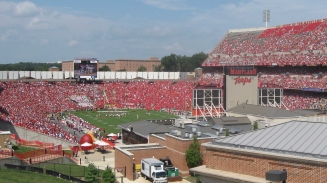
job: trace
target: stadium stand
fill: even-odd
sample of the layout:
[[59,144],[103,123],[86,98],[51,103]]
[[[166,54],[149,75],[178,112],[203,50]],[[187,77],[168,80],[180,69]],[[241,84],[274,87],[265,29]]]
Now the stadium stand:
[[[297,109],[324,109],[326,105],[325,94],[327,77],[326,73],[327,67],[327,42],[325,41],[327,36],[327,19],[321,19],[312,21],[302,22],[283,25],[265,29],[246,29],[230,30],[227,34],[213,50],[202,64],[205,72],[197,82],[201,85],[210,85],[215,84],[219,88],[223,88],[221,84],[225,74],[221,72],[222,68],[226,66],[252,66],[257,68],[258,74],[258,84],[259,88],[280,88],[284,89],[283,103],[285,108],[292,110]],[[312,91],[303,91],[308,88]],[[208,67],[210,71],[205,71]],[[220,72],[215,72],[214,70],[219,70]]]
[[[173,110],[189,110],[192,97],[192,90],[194,85],[194,81],[160,81],[152,82],[139,80],[127,83],[123,82],[107,82],[100,84],[79,84],[68,82],[59,82],[49,83],[44,81],[27,83],[19,82],[2,82],[0,84],[4,89],[0,97],[0,99],[3,110],[8,111],[9,115],[5,113],[0,113],[0,118],[15,125],[60,139],[75,143],[77,140],[72,131],[64,131],[59,124],[51,122],[47,115],[57,113],[62,111],[83,110],[92,110],[96,108],[104,108],[106,104],[111,104],[111,107],[120,108],[142,108],[158,110],[164,109]],[[69,115],[69,119],[74,123],[70,128],[79,130],[87,128],[88,129],[96,128],[85,121],[73,115]],[[75,125],[80,123],[80,127]],[[114,96],[111,92],[115,91]]]

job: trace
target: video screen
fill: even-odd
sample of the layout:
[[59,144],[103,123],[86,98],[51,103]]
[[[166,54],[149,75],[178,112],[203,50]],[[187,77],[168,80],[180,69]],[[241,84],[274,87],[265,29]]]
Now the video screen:
[[74,77],[76,78],[80,78],[82,76],[91,76],[91,78],[96,78],[97,76],[97,60],[92,58],[93,59],[75,59],[74,62]]

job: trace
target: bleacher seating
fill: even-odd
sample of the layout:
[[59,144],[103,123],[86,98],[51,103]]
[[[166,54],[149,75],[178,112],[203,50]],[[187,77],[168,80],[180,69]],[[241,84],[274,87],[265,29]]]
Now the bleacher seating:
[[[185,111],[190,109],[192,94],[192,90],[194,86],[194,82],[190,81],[161,81],[153,82],[138,80],[140,81],[132,81],[127,84],[123,82],[108,82],[101,84],[79,84],[68,82],[56,82],[51,84],[47,82],[35,82],[31,83],[15,82],[4,82],[0,84],[4,89],[0,96],[1,106],[9,113],[9,117],[5,113],[0,113],[0,118],[13,124],[34,131],[71,142],[76,142],[76,138],[72,132],[65,131],[56,123],[51,122],[47,115],[63,111],[80,110],[91,110],[95,108],[103,108],[105,104],[110,104],[117,108],[145,108],[151,110],[171,109]],[[70,128],[79,129],[83,128],[91,129],[95,127],[80,119],[75,116],[70,115],[69,119],[81,125],[79,126],[70,126]]]
[[209,56],[201,66],[242,66],[251,65],[260,66],[264,65],[266,66],[279,65],[283,66],[288,65],[296,66],[294,65],[327,65],[327,59],[326,52],[327,42],[325,41],[327,37],[327,20],[318,20],[314,21],[304,22],[285,25],[267,29],[258,33],[258,30],[239,32],[232,32],[228,33],[218,46],[211,52]]

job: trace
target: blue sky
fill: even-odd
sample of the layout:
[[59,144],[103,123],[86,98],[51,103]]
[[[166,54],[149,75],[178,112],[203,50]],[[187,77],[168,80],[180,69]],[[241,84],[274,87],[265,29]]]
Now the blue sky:
[[35,62],[55,62],[61,60],[71,60],[77,57],[97,57],[102,63],[106,60],[125,59],[147,59],[151,57],[162,57],[172,54],[185,55],[189,56],[201,52],[209,53],[230,29],[261,27],[266,26],[262,19],[262,11],[269,8],[271,12],[271,21],[267,26],[273,26],[297,22],[327,18],[327,1],[315,0],[230,0],[95,0],[58,0],[4,1],[0,1],[0,63]]

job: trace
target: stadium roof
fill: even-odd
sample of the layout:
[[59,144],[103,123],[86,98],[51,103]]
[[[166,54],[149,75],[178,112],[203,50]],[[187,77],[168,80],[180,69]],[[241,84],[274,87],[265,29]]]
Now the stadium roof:
[[274,153],[291,155],[314,158],[327,159],[327,123],[314,122],[296,121],[291,121],[285,123],[261,129],[254,131],[245,132],[237,135],[219,139],[212,140],[212,145],[217,145],[243,149],[253,150]]
[[248,114],[256,116],[260,116],[270,118],[285,118],[296,117],[305,116],[305,114],[301,113],[298,111],[294,111],[286,110],[281,108],[266,106],[257,105],[249,104],[241,104],[239,105],[234,107],[226,111],[229,112],[240,114]]

